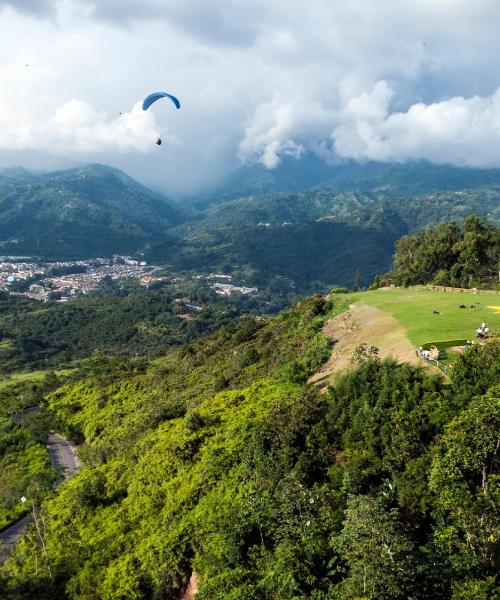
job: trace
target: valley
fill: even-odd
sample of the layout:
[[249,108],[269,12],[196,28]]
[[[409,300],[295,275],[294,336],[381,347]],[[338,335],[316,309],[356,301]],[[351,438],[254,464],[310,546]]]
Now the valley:
[[[243,167],[211,195],[174,202],[148,189],[119,171],[101,164],[47,174],[0,172],[0,233],[3,255],[32,256],[38,261],[76,261],[123,255],[152,266],[166,268],[175,278],[222,273],[235,277],[248,287],[256,287],[294,298],[338,286],[369,285],[376,275],[390,270],[395,240],[430,226],[455,219],[459,222],[472,213],[495,224],[500,222],[500,171],[445,167],[422,163],[394,166],[372,163],[362,166],[349,163],[336,167],[320,167],[308,155],[300,161],[286,161],[271,174],[263,166]],[[250,183],[261,181],[263,176],[276,180],[271,186]],[[298,179],[292,187],[287,182],[293,172]],[[297,177],[301,168],[306,177]],[[243,180],[247,182],[242,188],[238,182]],[[324,179],[327,170],[330,178]]]
[[[427,189],[409,166],[405,176],[415,178],[411,198],[397,197],[392,186],[403,188],[404,169],[387,172],[376,167],[349,170],[326,187],[299,188],[312,180],[298,178],[290,190],[267,191],[243,198],[224,197],[174,206],[118,172],[96,165],[83,169],[33,178],[47,196],[39,206],[50,209],[48,186],[59,185],[70,207],[53,238],[61,245],[45,245],[38,215],[31,222],[37,245],[5,236],[0,303],[0,492],[1,528],[15,525],[0,573],[0,598],[55,598],[107,598],[325,598],[359,588],[359,575],[367,563],[376,565],[367,577],[372,590],[385,590],[390,579],[401,597],[428,597],[429,589],[445,600],[461,582],[490,589],[494,577],[498,532],[497,508],[488,484],[478,486],[482,452],[453,437],[468,428],[472,441],[484,432],[495,475],[498,414],[500,295],[496,280],[498,204],[493,174],[447,173],[437,191],[431,169]],[[81,468],[59,486],[46,444],[63,466],[71,456],[60,453],[66,437],[77,445]],[[99,205],[99,227],[87,229],[85,244],[70,235],[77,205],[88,215]],[[19,522],[27,510],[20,498],[26,496],[43,521],[43,532]],[[146,197],[155,225],[130,204]],[[373,553],[383,539],[395,563]],[[482,341],[475,336],[481,322],[487,322],[490,335]],[[467,485],[467,520],[462,519],[462,501],[463,485]],[[435,346],[440,360],[422,358]],[[168,221],[157,202],[168,204]],[[474,552],[462,540],[474,539]],[[400,575],[403,562],[410,578]],[[26,185],[26,173],[15,184]]]
[[188,0],[0,0],[0,600],[500,600],[500,68],[500,4],[491,0],[388,1],[294,0],[208,2]]

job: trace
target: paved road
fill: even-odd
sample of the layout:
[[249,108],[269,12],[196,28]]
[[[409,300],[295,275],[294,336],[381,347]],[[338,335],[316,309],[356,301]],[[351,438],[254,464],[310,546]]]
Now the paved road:
[[0,564],[4,561],[10,553],[18,541],[23,535],[28,526],[31,524],[32,520],[31,514],[28,514],[0,534]]
[[79,469],[80,465],[76,452],[76,448],[65,438],[59,434],[51,432],[49,435],[47,442],[47,446],[54,468],[60,472],[66,480]]
[[[47,448],[50,455],[53,466],[63,476],[63,480],[66,480],[79,469],[80,465],[76,452],[75,446],[58,433],[50,432],[47,442]],[[18,521],[0,534],[0,563],[4,561],[17,542],[22,536],[27,528],[32,522],[32,516],[29,514]],[[39,411],[38,406],[24,411],[25,414],[33,413]]]

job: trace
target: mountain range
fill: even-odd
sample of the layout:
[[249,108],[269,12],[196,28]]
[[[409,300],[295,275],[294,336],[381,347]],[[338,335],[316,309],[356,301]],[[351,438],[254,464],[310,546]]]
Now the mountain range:
[[378,195],[390,198],[413,197],[440,192],[450,192],[475,189],[492,186],[500,188],[500,169],[477,169],[444,165],[437,165],[424,161],[401,163],[357,162],[349,161],[334,165],[329,165],[314,155],[306,154],[298,160],[292,157],[285,157],[275,169],[269,169],[260,163],[242,166],[224,178],[213,188],[195,197],[187,199],[187,203],[203,209],[211,205],[224,203],[239,198],[279,192],[298,192],[319,187],[329,189],[337,193],[353,191]]
[[350,163],[331,166],[307,154],[299,161],[288,156],[274,171],[259,165],[243,166],[205,194],[176,203],[140,184],[117,169],[98,164],[51,173],[34,174],[20,169],[0,170],[0,240],[3,254],[28,254],[48,258],[90,257],[99,255],[144,253],[147,258],[165,263],[175,271],[220,271],[236,273],[250,283],[289,288],[305,293],[337,285],[351,286],[357,277],[363,285],[368,285],[376,274],[388,270],[391,264],[395,241],[404,235],[443,221],[461,220],[472,213],[496,223],[500,223],[500,169],[479,170],[435,165],[421,162],[404,164]]

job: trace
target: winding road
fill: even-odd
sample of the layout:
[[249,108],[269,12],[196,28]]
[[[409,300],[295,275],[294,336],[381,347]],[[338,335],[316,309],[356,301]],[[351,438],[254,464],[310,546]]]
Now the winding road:
[[66,480],[80,468],[80,463],[76,453],[76,449],[74,445],[61,435],[57,433],[51,432],[46,443],[54,468],[57,470],[63,475],[64,480]]
[[[76,447],[60,434],[54,432],[50,432],[46,445],[54,468],[62,475],[63,479],[58,481],[55,485],[57,486],[70,477],[80,468],[80,462],[77,456]],[[4,561],[32,522],[32,517],[29,513],[7,529],[0,533],[0,563]],[[40,411],[39,406],[24,410],[23,414],[32,414]]]

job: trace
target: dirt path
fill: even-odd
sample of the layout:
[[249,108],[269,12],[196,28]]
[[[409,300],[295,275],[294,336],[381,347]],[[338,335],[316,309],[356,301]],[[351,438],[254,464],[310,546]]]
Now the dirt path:
[[361,303],[350,306],[348,311],[329,320],[322,330],[334,343],[331,356],[321,369],[310,378],[309,382],[325,390],[333,373],[349,368],[351,358],[356,348],[364,343],[378,347],[380,358],[392,356],[401,362],[409,362],[415,364],[421,364],[415,353],[415,349],[407,337],[404,329],[391,315],[371,306]]
[[198,581],[197,574],[193,571],[190,578],[187,589],[186,590],[181,597],[181,600],[194,600],[196,592],[198,591]]

